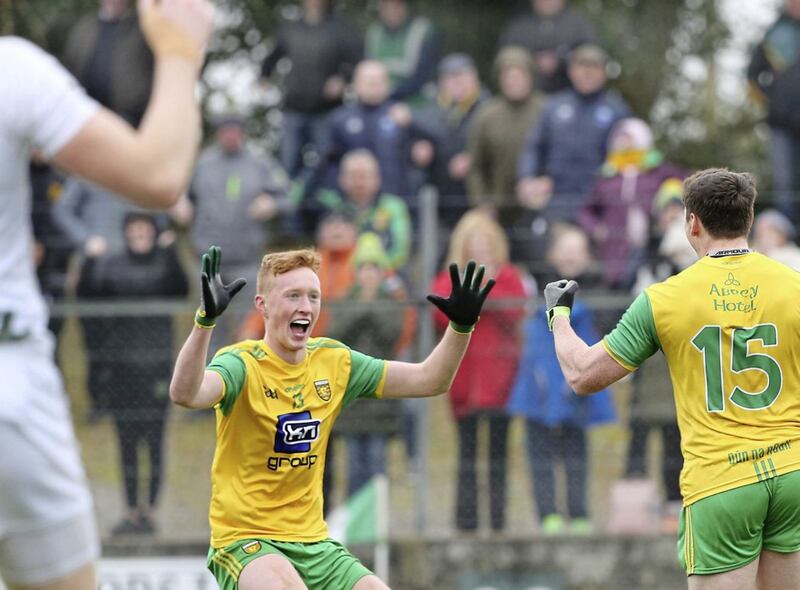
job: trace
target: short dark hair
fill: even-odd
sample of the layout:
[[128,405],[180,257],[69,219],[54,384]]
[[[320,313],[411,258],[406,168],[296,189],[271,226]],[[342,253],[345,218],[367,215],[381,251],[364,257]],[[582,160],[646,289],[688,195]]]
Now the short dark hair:
[[721,238],[735,238],[748,235],[754,219],[754,203],[757,195],[755,178],[748,173],[740,173],[721,168],[711,168],[696,172],[684,181],[683,197],[687,218],[690,213],[694,213],[712,237]]

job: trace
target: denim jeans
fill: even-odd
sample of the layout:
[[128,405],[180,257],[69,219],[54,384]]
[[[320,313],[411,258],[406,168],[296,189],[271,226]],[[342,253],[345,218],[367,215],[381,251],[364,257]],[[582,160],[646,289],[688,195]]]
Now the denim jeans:
[[770,126],[770,156],[772,165],[774,192],[773,202],[775,207],[787,216],[794,223],[798,222],[798,213],[800,209],[798,202],[800,195],[800,134],[781,127]]
[[289,110],[284,110],[282,116],[282,132],[280,150],[281,162],[286,171],[293,180],[304,170],[303,153],[304,147],[311,143],[317,154],[323,155],[327,152],[330,141],[330,126],[327,112],[312,114],[301,113]]

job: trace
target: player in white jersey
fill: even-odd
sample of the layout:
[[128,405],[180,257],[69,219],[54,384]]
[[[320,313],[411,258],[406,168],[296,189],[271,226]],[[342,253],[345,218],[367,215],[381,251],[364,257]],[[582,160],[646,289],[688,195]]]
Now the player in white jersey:
[[27,167],[34,147],[62,168],[105,186],[143,207],[164,208],[173,205],[188,182],[200,138],[200,117],[194,94],[206,44],[213,27],[213,10],[208,0],[139,0],[140,23],[156,59],[153,89],[147,111],[138,131],[90,99],[57,61],[27,41],[13,37],[0,37],[0,380],[0,577],[11,590],[88,590],[96,588],[94,562],[100,551],[91,499],[70,420],[66,395],[52,358],[53,344],[47,329],[46,309],[36,281],[30,216],[31,202]]

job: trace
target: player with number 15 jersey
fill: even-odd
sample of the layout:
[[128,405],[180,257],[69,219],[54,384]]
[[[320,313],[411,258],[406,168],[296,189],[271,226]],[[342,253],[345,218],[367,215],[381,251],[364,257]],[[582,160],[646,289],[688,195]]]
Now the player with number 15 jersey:
[[678,556],[689,577],[691,590],[728,590],[800,587],[800,360],[800,273],[749,249],[746,241],[754,218],[755,183],[751,175],[710,168],[695,174],[684,182],[685,227],[687,239],[700,259],[681,273],[646,289],[630,306],[614,330],[592,348],[578,338],[568,321],[577,282],[562,280],[545,286],[546,307],[559,361],[569,383],[580,395],[599,390],[637,369],[644,360],[661,349],[666,358],[673,387],[684,463],[679,480],[684,503],[679,525]]
[[631,306],[617,328],[604,339],[605,349],[622,365],[632,371],[660,348],[666,356],[673,385],[685,463],[681,475],[681,491],[686,505],[716,493],[781,474],[800,469],[800,334],[797,321],[800,316],[800,274],[758,253],[721,253],[704,257],[682,273],[646,289]]

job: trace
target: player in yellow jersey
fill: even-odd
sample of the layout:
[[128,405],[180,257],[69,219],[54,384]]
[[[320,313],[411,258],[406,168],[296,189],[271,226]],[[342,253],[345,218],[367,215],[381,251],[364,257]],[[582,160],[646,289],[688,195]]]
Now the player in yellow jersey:
[[673,386],[684,461],[680,484],[684,501],[678,539],[678,557],[688,573],[690,590],[774,590],[800,587],[800,328],[800,273],[748,249],[747,238],[753,219],[756,190],[752,176],[721,169],[707,169],[692,176],[683,183],[687,238],[701,259],[681,273],[646,289],[630,306],[615,329],[601,342],[589,348],[570,327],[569,314],[578,283],[562,280],[545,286],[546,305],[561,367],[572,389],[579,394],[594,393],[628,374],[659,349],[666,356]]
[[188,408],[217,408],[217,446],[212,468],[211,545],[207,564],[223,590],[267,588],[274,590],[384,590],[388,587],[336,541],[330,538],[323,517],[322,478],[331,427],[342,409],[359,398],[422,397],[447,392],[467,347],[483,303],[495,281],[490,278],[482,288],[484,270],[469,262],[461,281],[456,264],[451,265],[452,292],[449,298],[427,297],[451,319],[450,327],[429,356],[420,364],[373,359],[329,338],[308,338],[320,313],[319,254],[309,249],[265,255],[260,266],[255,304],[265,320],[265,339],[240,342],[219,351],[206,369],[205,362],[214,322],[245,282],[242,278],[226,286],[219,277],[220,249],[214,246],[203,256],[202,296],[194,327],[178,356],[170,390],[172,401]]

